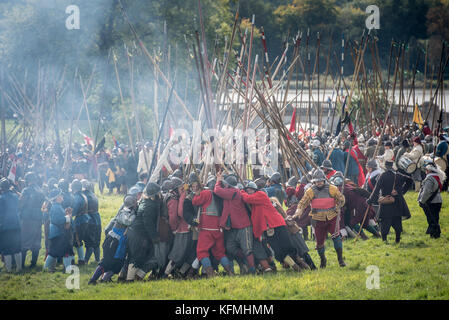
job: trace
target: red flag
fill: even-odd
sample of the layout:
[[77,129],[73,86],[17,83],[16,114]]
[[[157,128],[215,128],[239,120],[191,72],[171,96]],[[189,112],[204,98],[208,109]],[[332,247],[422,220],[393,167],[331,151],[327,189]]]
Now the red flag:
[[[294,108],[293,111],[290,125],[289,132],[295,132],[296,130],[296,108]],[[288,140],[290,140],[290,137],[288,137]]]

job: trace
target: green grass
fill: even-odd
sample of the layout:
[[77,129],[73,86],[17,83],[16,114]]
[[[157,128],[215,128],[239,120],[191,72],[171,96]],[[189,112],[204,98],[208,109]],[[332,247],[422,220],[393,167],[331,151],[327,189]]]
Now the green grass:
[[[62,273],[62,266],[59,266],[56,273],[52,274],[41,272],[44,257],[42,249],[37,268],[32,271],[27,270],[22,274],[6,274],[0,271],[0,299],[156,299],[165,300],[188,299],[199,300],[222,299],[244,300],[251,299],[377,299],[449,299],[449,194],[445,194],[440,219],[442,234],[441,239],[431,239],[425,233],[427,223],[423,212],[416,202],[417,194],[410,191],[406,196],[413,217],[403,223],[405,232],[399,245],[394,243],[394,232],[389,236],[390,244],[385,244],[379,239],[360,240],[356,242],[352,239],[344,241],[344,255],[347,267],[339,268],[331,240],[326,240],[328,266],[325,270],[309,271],[299,274],[283,269],[279,266],[279,273],[272,275],[218,277],[211,279],[185,280],[165,280],[126,284],[111,283],[88,287],[87,283],[96,266],[94,262],[81,268],[80,290],[68,290],[65,285],[68,275]],[[114,215],[122,200],[119,196],[100,196],[100,211],[104,227]],[[371,265],[378,266],[380,274],[380,289],[366,289],[367,276],[366,268]],[[314,242],[308,241],[311,256],[317,265],[320,260],[314,248]],[[29,254],[27,260],[28,266],[30,258]]]

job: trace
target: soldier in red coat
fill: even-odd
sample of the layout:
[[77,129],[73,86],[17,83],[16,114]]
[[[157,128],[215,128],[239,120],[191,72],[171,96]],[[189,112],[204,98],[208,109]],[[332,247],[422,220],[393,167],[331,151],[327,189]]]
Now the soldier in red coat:
[[251,181],[241,193],[243,201],[251,205],[251,219],[253,227],[253,232],[255,241],[263,241],[263,238],[266,238],[275,255],[276,260],[282,263],[286,263],[288,265],[294,270],[300,273],[301,269],[299,265],[291,258],[296,256],[296,252],[290,240],[285,220],[273,206],[268,196],[265,192],[259,190],[254,182]]
[[203,189],[195,173],[193,173],[189,178],[190,185],[195,195],[192,201],[193,206],[200,207],[199,225],[198,227],[199,231],[197,247],[197,257],[205,270],[208,277],[214,276],[214,273],[211,260],[210,259],[209,250],[211,250],[212,254],[222,265],[225,270],[229,275],[233,275],[233,273],[230,262],[225,253],[224,238],[223,230],[220,226],[220,219],[221,213],[219,209],[218,202],[212,191],[213,190]]

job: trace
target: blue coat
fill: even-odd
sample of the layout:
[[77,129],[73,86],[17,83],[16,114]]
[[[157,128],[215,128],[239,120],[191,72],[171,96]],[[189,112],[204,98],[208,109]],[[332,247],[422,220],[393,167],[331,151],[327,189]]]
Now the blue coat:
[[74,194],[73,201],[73,208],[72,215],[74,218],[74,223],[75,227],[79,226],[83,224],[88,223],[90,222],[91,218],[87,213],[88,208],[87,205],[88,205],[81,192],[78,192]]
[[276,197],[282,204],[283,202],[283,200],[287,198],[286,192],[285,192],[280,184],[275,184],[266,188],[266,190],[268,197]]
[[342,172],[344,174],[346,162],[345,164],[345,154],[341,149],[337,148],[333,150],[329,158],[332,164],[332,166],[334,170]]
[[321,166],[323,161],[325,160],[324,156],[322,152],[319,148],[316,148],[313,152],[313,159],[315,163],[317,166]]
[[49,213],[50,221],[49,237],[47,238],[51,239],[55,238],[63,234],[64,232],[65,225],[66,221],[65,211],[60,203],[54,202],[53,202]]
[[[359,168],[355,159],[351,156],[350,157],[348,165],[348,169],[347,176],[358,176],[359,172]],[[346,167],[347,155],[348,157],[348,152],[344,152],[344,157],[345,165]],[[343,173],[344,175],[344,171],[343,169]]]
[[35,185],[31,185],[23,190],[20,198],[19,209],[20,218],[24,220],[38,220],[43,221],[43,215],[41,209],[42,205],[45,200],[45,197],[42,191]]
[[[442,158],[446,153],[449,147],[449,144],[447,142],[443,141],[441,141],[437,146],[435,154],[437,157],[441,157]],[[449,161],[449,153],[446,160]]]
[[19,208],[19,198],[14,192],[8,191],[0,195],[0,231],[13,230],[20,230],[20,222],[18,214]]

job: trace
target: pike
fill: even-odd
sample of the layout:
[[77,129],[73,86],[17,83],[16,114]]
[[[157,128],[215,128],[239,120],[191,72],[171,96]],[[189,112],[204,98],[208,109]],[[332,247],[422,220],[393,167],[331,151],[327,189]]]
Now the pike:
[[[148,51],[138,35],[134,27],[131,23],[126,13],[120,0],[118,0],[119,6],[125,19],[129,26],[132,32],[143,52],[155,69],[169,88],[171,84],[165,75],[160,69],[156,63],[155,59],[151,55]],[[181,106],[190,120],[194,121],[194,119],[187,107],[174,89],[173,94],[175,98]]]
[[174,86],[176,79],[177,78],[175,78],[170,88],[170,93],[168,98],[166,107],[160,127],[158,131],[158,135],[156,144],[154,150],[152,160],[150,166],[149,173],[148,171],[149,176],[151,176],[152,170],[155,163],[156,153],[156,149],[157,151],[159,146],[161,135],[162,135],[166,117],[169,110],[171,99],[173,95],[174,90]]

